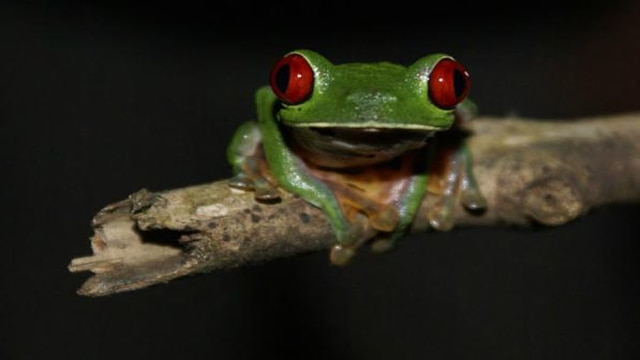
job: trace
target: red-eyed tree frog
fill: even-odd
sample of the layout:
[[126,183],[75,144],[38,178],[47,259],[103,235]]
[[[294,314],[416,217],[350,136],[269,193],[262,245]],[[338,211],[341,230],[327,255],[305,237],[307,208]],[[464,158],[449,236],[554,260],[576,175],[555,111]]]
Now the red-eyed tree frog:
[[255,200],[268,202],[279,199],[279,188],[298,196],[323,210],[336,236],[336,243],[331,250],[330,257],[333,264],[347,264],[359,246],[371,239],[374,251],[390,250],[399,239],[405,236],[427,193],[433,193],[440,198],[427,213],[430,224],[436,229],[447,230],[453,226],[452,211],[458,203],[471,210],[480,210],[487,206],[472,173],[472,157],[465,143],[465,125],[475,114],[475,106],[467,97],[470,87],[469,73],[461,63],[446,54],[434,54],[423,57],[407,67],[387,62],[334,64],[318,53],[308,50],[296,50],[285,54],[270,71],[270,85],[260,88],[256,93],[257,120],[244,123],[236,132],[228,148],[227,156],[235,175],[230,181],[231,187],[255,191]]

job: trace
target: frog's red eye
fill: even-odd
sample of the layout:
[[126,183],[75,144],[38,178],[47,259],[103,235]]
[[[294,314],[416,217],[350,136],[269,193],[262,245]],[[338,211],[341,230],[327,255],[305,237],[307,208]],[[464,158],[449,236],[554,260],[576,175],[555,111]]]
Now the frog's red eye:
[[285,56],[277,62],[271,71],[270,76],[270,85],[276,96],[285,103],[290,104],[298,104],[303,102],[311,95],[314,84],[314,75],[313,70],[310,65],[304,57],[298,54],[291,54]]
[[471,83],[468,71],[458,62],[452,59],[446,58],[438,62],[431,71],[428,82],[429,88],[429,96],[433,104],[442,109],[450,109],[454,107],[459,103],[465,99],[469,92]]

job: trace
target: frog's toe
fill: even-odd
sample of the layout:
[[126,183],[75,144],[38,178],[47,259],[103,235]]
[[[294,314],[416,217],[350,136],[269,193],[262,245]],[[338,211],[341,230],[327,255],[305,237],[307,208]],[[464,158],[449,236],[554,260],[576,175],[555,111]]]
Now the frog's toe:
[[399,215],[395,208],[389,207],[384,207],[375,212],[369,214],[369,220],[372,227],[380,231],[389,232],[396,228],[399,220]]
[[255,199],[262,201],[271,201],[279,199],[280,195],[277,189],[266,180],[260,180],[254,182],[255,192],[255,196],[254,194]]
[[428,212],[427,216],[429,221],[430,225],[434,228],[441,231],[447,231],[451,229],[454,224],[453,213],[453,201],[449,199],[445,199],[445,200],[437,202]]
[[280,194],[274,189],[256,189],[255,194],[254,196],[256,200],[263,201],[271,201],[280,199]]
[[376,239],[371,245],[371,248],[373,252],[379,253],[386,252],[391,250],[395,247],[395,243],[394,239],[390,238],[384,238],[380,239]]
[[254,188],[253,180],[252,180],[243,173],[239,173],[231,178],[229,181],[229,186],[237,189],[246,190],[253,190]]
[[261,178],[255,179],[243,173],[239,173],[229,180],[229,185],[230,187],[242,190],[249,191],[254,190],[254,199],[261,201],[271,201],[279,199],[280,195],[277,188],[275,187],[265,179]]
[[341,244],[336,244],[338,245],[333,246],[330,252],[330,260],[332,264],[340,266],[344,266],[349,264],[351,260],[354,256],[356,251],[354,247],[350,246],[346,246]]
[[475,211],[479,211],[485,209],[487,206],[487,201],[485,197],[481,193],[479,189],[475,188],[470,188],[464,190],[461,195],[461,202],[464,207],[470,210]]
[[374,236],[376,232],[370,225],[367,219],[367,217],[360,213],[356,213],[353,217],[349,218],[349,222],[338,228],[336,232],[338,243],[331,249],[330,256],[331,263],[338,265],[347,265],[362,245]]

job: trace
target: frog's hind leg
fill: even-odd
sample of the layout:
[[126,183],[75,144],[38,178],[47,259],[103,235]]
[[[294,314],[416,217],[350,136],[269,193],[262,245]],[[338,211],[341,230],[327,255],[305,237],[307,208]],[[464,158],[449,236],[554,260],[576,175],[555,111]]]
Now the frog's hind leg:
[[250,121],[241,125],[234,135],[227,151],[227,158],[232,167],[234,176],[230,179],[229,184],[231,187],[244,190],[255,190],[255,199],[265,201],[276,200],[280,197],[277,189],[270,181],[265,159],[261,144],[262,140],[262,136],[257,122]]
[[443,174],[439,174],[444,180],[444,187],[441,196],[431,208],[427,215],[431,226],[442,231],[450,230],[454,226],[453,216],[454,210],[458,201],[469,210],[478,211],[486,208],[486,201],[479,188],[472,170],[472,159],[471,154],[466,144],[462,141],[454,146],[447,146],[439,150],[438,156],[441,157],[437,160],[441,165],[440,170]]
[[397,209],[398,213],[398,222],[396,228],[390,233],[381,234],[376,238],[372,244],[372,250],[375,252],[384,252],[393,249],[398,241],[405,237],[409,228],[413,221],[421,205],[426,193],[427,178],[427,174],[415,174],[408,183],[406,191],[402,198],[399,200]]
[[348,243],[338,243],[331,248],[329,256],[330,260],[333,265],[344,266],[349,264],[359,248],[376,234],[375,228],[371,227],[367,216],[361,212],[355,212],[352,214],[348,214],[349,220],[349,225],[351,228],[350,236],[352,241]]
[[361,192],[352,188],[344,183],[327,181],[331,184],[331,187],[339,200],[341,209],[351,229],[351,234],[353,241],[348,243],[338,243],[331,249],[330,256],[331,262],[336,265],[344,265],[348,264],[361,246],[368,241],[381,232],[391,232],[396,228],[399,222],[399,215],[396,208],[387,204],[380,203]]

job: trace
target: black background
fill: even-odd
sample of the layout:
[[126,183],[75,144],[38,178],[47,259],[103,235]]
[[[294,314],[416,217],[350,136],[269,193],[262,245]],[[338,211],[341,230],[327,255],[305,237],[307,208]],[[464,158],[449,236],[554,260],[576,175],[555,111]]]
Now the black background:
[[283,53],[296,48],[312,48],[335,62],[387,60],[407,64],[430,52],[452,53],[468,67],[474,80],[472,94],[482,114],[571,119],[579,117],[640,110],[640,3],[636,1],[539,1],[505,6],[495,1],[473,2],[263,2],[231,1],[152,3],[85,2],[3,3],[0,13],[0,125],[2,185],[0,332],[1,359],[34,359],[54,357],[64,359],[286,359],[290,358],[373,359],[627,359],[639,357],[638,221],[640,209],[636,204],[602,207],[565,226],[551,229],[469,228],[411,236],[394,252],[379,257],[363,250],[349,268],[329,267],[325,252],[183,279],[138,291],[101,298],[82,298],[74,292],[90,274],[69,274],[66,268],[72,258],[89,254],[90,218],[101,208],[143,187],[158,191],[225,178],[231,173],[225,161],[225,145],[237,125],[253,117],[253,91],[265,82],[269,68]]

